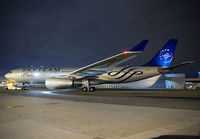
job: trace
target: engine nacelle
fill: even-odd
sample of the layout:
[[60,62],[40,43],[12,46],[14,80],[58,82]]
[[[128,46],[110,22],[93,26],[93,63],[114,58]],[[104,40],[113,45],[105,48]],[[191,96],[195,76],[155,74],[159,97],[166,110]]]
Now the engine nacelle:
[[60,78],[49,78],[51,79],[46,79],[45,84],[47,88],[52,89],[61,89],[72,88],[74,84],[74,81],[72,80]]

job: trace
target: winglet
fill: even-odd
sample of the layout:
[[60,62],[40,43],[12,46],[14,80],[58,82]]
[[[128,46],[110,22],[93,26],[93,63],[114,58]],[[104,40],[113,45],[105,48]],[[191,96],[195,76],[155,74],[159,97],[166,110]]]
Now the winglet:
[[131,49],[128,51],[143,51],[145,47],[149,40],[144,40]]

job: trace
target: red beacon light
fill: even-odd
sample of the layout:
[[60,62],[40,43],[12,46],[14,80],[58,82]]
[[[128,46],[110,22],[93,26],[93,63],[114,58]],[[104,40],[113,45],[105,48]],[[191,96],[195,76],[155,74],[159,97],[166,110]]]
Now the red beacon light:
[[123,54],[128,54],[128,51],[124,51]]

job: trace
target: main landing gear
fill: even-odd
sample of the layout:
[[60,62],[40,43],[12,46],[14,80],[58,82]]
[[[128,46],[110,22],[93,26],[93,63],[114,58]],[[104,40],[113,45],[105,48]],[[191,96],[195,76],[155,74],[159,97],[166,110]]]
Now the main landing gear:
[[89,92],[87,91],[92,92],[93,92],[97,89],[94,87],[84,87],[82,88],[83,92]]
[[90,85],[89,80],[83,80],[82,83],[82,88],[83,92],[89,92],[87,91],[92,92],[96,90],[96,88],[94,87],[90,87]]

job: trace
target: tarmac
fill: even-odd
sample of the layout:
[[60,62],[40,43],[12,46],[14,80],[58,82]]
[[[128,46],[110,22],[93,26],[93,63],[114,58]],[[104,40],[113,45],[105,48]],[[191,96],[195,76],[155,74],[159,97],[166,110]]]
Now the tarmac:
[[32,88],[29,90],[7,90],[0,89],[0,139],[36,139],[40,138],[57,139],[142,139],[157,138],[162,139],[171,138],[200,139],[200,91],[186,90],[98,90],[95,92],[84,93],[78,90],[50,90],[39,88]]

